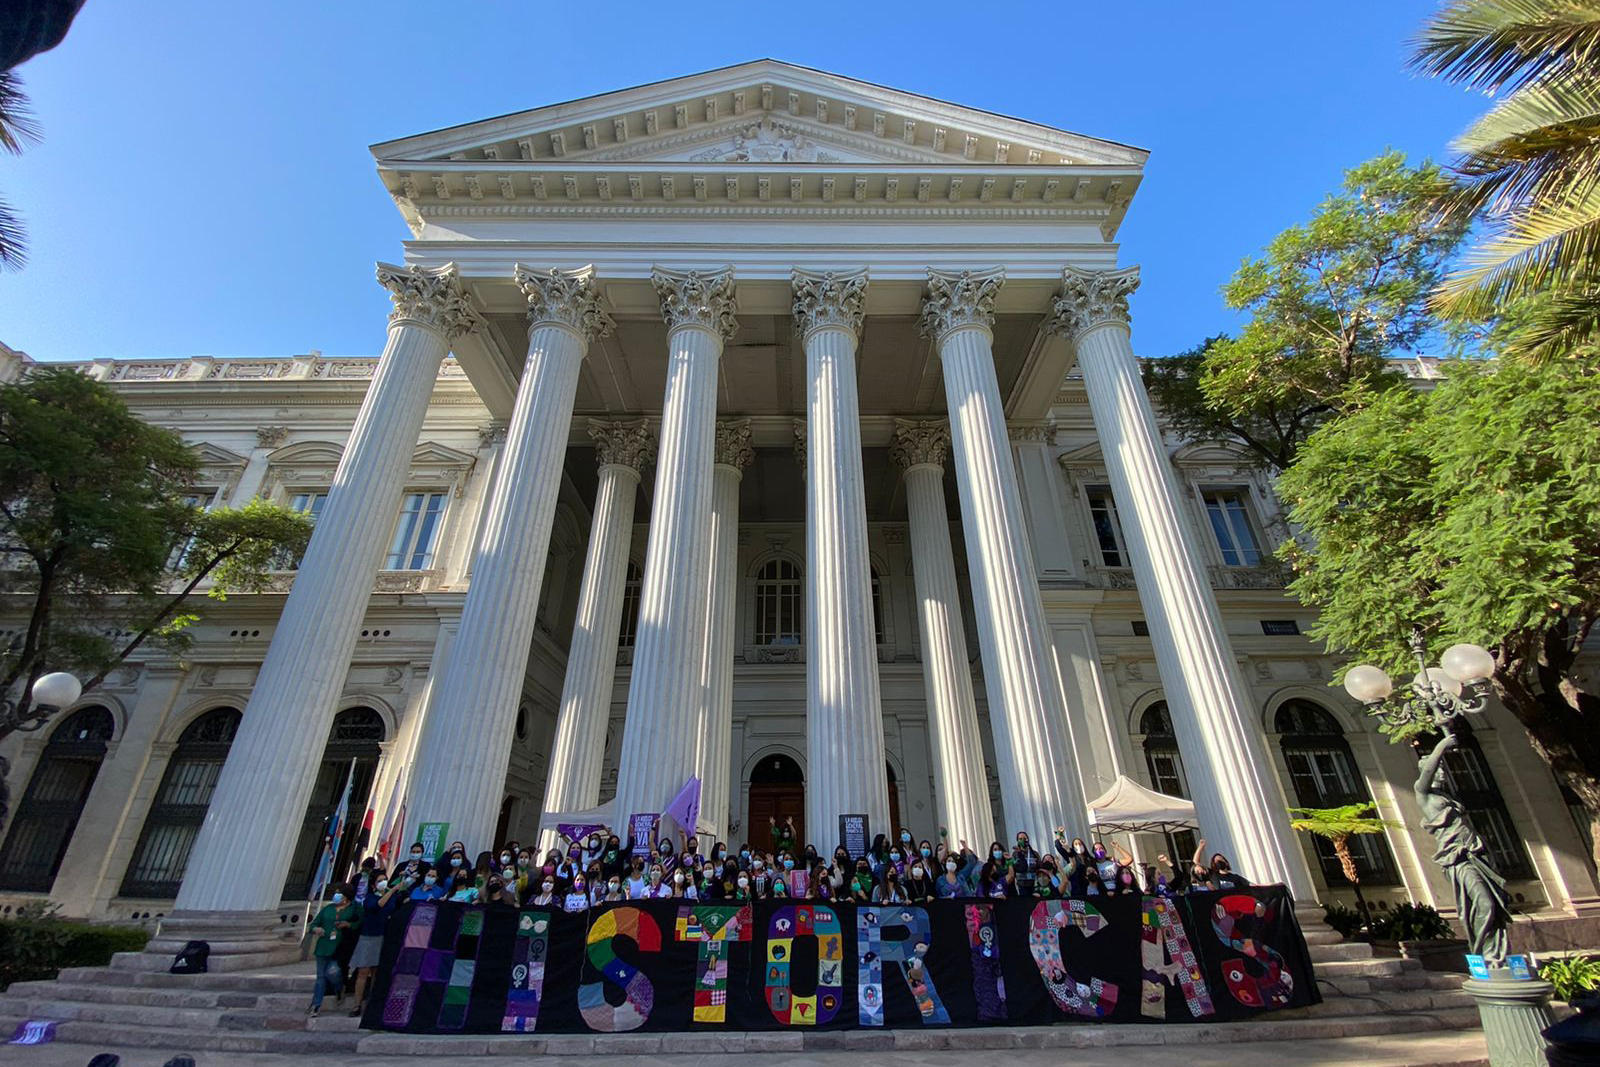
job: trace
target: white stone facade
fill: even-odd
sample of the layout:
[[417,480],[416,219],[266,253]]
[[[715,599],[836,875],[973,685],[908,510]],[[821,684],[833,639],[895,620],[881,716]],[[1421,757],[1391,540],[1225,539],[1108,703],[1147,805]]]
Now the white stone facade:
[[[1284,807],[1370,795],[1399,824],[1375,850],[1368,899],[1451,904],[1411,801],[1412,757],[1387,743],[1330,679],[1336,664],[1304,635],[1315,616],[1287,596],[1269,554],[1284,524],[1265,477],[1225,445],[1181,445],[1163,434],[1139,383],[1126,303],[1137,273],[1117,266],[1116,230],[1140,179],[1143,151],[764,61],[375,146],[380,175],[412,228],[403,266],[379,274],[396,301],[381,359],[97,361],[82,368],[202,449],[211,502],[236,505],[259,496],[318,512],[313,549],[268,592],[210,605],[185,661],[145,655],[82,703],[106,709],[6,743],[16,810],[0,837],[0,909],[47,895],[69,914],[121,919],[180,911],[266,914],[351,758],[381,822],[391,795],[407,797],[408,825],[444,818],[472,849],[536,837],[542,813],[620,797],[624,811],[657,810],[690,773],[706,778],[706,822],[730,842],[765,840],[765,814],[793,813],[824,850],[847,811],[933,839],[944,824],[977,849],[1025,828],[1042,844],[1058,825],[1085,831],[1084,803],[1120,774],[1195,797],[1208,839],[1250,877],[1288,882],[1300,897],[1347,897],[1308,843],[1287,830]],[[1551,774],[1498,709],[1478,722],[1472,759],[1460,768],[1525,909],[1572,915],[1600,906],[1587,845]],[[0,378],[25,370],[25,358],[0,348]]]

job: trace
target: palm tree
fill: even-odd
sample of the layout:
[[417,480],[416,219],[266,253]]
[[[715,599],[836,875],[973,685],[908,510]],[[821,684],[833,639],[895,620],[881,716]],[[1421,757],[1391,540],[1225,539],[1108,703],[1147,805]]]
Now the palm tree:
[[1600,333],[1600,0],[1453,0],[1425,25],[1414,42],[1413,68],[1503,96],[1455,142],[1463,187],[1449,206],[1452,212],[1482,213],[1491,231],[1469,258],[1466,268],[1448,277],[1435,298],[1442,311],[1465,321],[1488,321],[1510,306],[1538,296],[1537,305],[1516,323],[1507,350],[1519,354],[1565,355]]
[[1292,829],[1325,838],[1331,843],[1340,862],[1343,873],[1354,889],[1357,902],[1365,927],[1371,929],[1370,913],[1361,891],[1359,871],[1349,847],[1349,837],[1359,834],[1381,833],[1388,828],[1395,828],[1397,824],[1372,816],[1376,805],[1370,801],[1331,808],[1289,808]]
[[[18,155],[27,145],[38,141],[39,131],[28,109],[26,97],[21,90],[20,81],[13,71],[0,72],[0,150]],[[20,220],[6,202],[0,201],[0,268],[18,268],[24,263],[23,227]]]

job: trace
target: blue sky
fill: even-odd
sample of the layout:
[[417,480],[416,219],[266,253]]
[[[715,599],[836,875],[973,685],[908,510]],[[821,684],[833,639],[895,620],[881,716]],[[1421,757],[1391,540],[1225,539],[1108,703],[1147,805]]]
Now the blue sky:
[[1405,42],[1435,5],[1425,0],[1350,0],[1338,6],[1239,0],[1031,6],[962,4],[699,6],[405,2],[218,3],[193,0],[89,0],[64,44],[20,68],[47,140],[18,158],[0,157],[0,193],[25,215],[32,240],[28,267],[0,274],[0,340],[39,359],[375,354],[382,345],[387,301],[372,279],[372,261],[397,259],[406,231],[376,176],[368,144],[562,100],[768,56],[1151,149],[1153,157],[1121,234],[1123,262],[1142,264],[1144,284],[1134,303],[1136,348],[1144,355],[1171,354],[1236,323],[1217,293],[1241,260],[1312,209],[1348,167],[1393,145],[1415,158],[1446,156],[1448,143],[1486,104],[1481,97],[1403,72]]

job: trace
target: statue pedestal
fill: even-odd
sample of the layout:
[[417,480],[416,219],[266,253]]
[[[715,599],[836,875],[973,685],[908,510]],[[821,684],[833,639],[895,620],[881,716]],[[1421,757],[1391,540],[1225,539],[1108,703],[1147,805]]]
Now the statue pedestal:
[[1549,1004],[1554,987],[1545,981],[1512,979],[1505,968],[1494,968],[1489,979],[1467,979],[1461,987],[1477,1001],[1487,1045],[1491,1067],[1547,1067],[1546,1042],[1542,1032],[1553,1020]]

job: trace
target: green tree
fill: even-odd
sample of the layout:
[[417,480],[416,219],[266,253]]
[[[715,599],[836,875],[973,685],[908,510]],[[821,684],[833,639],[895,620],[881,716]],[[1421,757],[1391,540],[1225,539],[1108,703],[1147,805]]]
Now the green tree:
[[1488,320],[1504,305],[1535,293],[1543,296],[1537,313],[1507,349],[1515,355],[1545,357],[1570,354],[1600,333],[1600,3],[1595,0],[1454,0],[1427,22],[1414,44],[1413,67],[1497,95],[1497,103],[1455,142],[1461,186],[1447,202],[1458,218],[1478,213],[1490,225],[1463,269],[1451,275],[1438,292],[1438,306],[1464,321]]
[[1600,434],[1595,431],[1595,412],[1600,410],[1600,360],[1504,361],[1450,364],[1448,378],[1431,391],[1393,390],[1315,432],[1277,486],[1291,517],[1309,536],[1281,550],[1296,575],[1289,590],[1320,615],[1311,632],[1330,649],[1379,664],[1397,678],[1410,678],[1417,670],[1408,642],[1414,626],[1421,626],[1431,657],[1459,640],[1479,643],[1495,654],[1493,689],[1560,780],[1581,798],[1600,844],[1600,701],[1577,666],[1583,645],[1600,613]]
[[1368,906],[1361,891],[1359,871],[1349,847],[1349,840],[1353,835],[1381,833],[1398,825],[1374,816],[1376,805],[1370,801],[1332,808],[1289,808],[1292,829],[1327,839],[1334,849],[1344,875],[1353,887],[1364,924],[1370,929],[1372,921]]
[[1280,471],[1288,467],[1306,438],[1327,419],[1356,407],[1400,380],[1384,362],[1394,353],[1410,351],[1437,327],[1427,301],[1465,235],[1462,223],[1439,218],[1436,204],[1452,185],[1431,162],[1409,167],[1402,153],[1390,151],[1347,172],[1341,189],[1323,201],[1308,222],[1285,229],[1257,258],[1246,260],[1222,292],[1227,306],[1251,316],[1237,337],[1217,336],[1181,355],[1145,365],[1151,394],[1177,432],[1188,440],[1236,439],[1267,467]]
[[[0,653],[0,693],[14,702],[0,722],[0,736],[41,727],[54,711],[32,705],[28,690],[48,670],[69,670],[85,678],[84,690],[93,690],[114,667],[148,642],[181,653],[188,629],[198,617],[192,596],[208,581],[207,597],[220,601],[233,591],[261,591],[277,561],[302,552],[309,538],[309,519],[284,507],[257,500],[240,507],[206,510],[185,499],[199,470],[198,456],[176,433],[141,422],[111,388],[72,370],[45,367],[19,382],[0,386],[0,592],[9,606],[27,616],[19,637]],[[3,766],[0,762],[0,818],[4,811]]]

